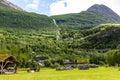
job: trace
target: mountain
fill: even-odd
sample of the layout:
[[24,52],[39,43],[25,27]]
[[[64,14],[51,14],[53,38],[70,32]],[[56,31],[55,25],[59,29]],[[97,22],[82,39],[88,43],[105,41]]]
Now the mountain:
[[91,12],[100,13],[102,15],[108,16],[116,21],[120,22],[120,16],[117,14],[112,10],[108,7],[104,5],[94,4],[96,5],[94,5],[87,9],[87,11]]
[[[40,54],[52,53],[52,49],[54,51],[56,47],[55,43],[57,34],[58,33],[58,29],[56,25],[54,20],[51,17],[44,15],[34,13],[30,13],[22,10],[19,10],[13,7],[6,5],[6,2],[3,0],[1,0],[0,5],[0,46],[0,54],[4,54],[6,53],[11,55],[15,55],[20,61],[21,62],[20,58],[21,59],[29,60],[30,59],[30,55],[33,51],[37,53],[38,54],[42,53]],[[26,57],[29,57],[29,59],[26,59]]]
[[[80,13],[67,14],[63,15],[52,16],[57,22],[60,27],[62,28],[66,28],[79,29],[87,29],[93,27],[102,23],[118,23],[120,22],[119,20],[119,16],[109,8],[105,6],[101,5],[98,6],[94,5],[91,7],[87,9],[89,10],[85,11],[84,11]],[[109,13],[108,15],[106,14]],[[103,14],[104,12],[104,16]]]
[[28,33],[32,34],[32,32],[35,34],[39,34],[43,33],[52,32],[49,34],[56,33],[57,28],[56,27],[54,23],[53,24],[53,19],[45,15],[41,15],[39,14],[26,12],[22,10],[13,4],[5,0],[1,0],[0,5],[0,29],[5,31],[16,32],[25,33],[29,34]]
[[19,7],[16,5],[15,5],[12,3],[6,0],[0,0],[0,4],[1,3],[5,5],[13,8],[17,10],[24,11],[24,10]]

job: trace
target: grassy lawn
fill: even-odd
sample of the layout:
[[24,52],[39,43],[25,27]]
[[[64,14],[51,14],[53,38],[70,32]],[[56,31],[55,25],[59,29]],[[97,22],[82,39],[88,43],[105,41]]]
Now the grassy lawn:
[[101,67],[99,68],[87,70],[80,70],[76,69],[67,71],[57,71],[53,69],[41,69],[41,71],[39,72],[33,73],[29,73],[26,71],[19,71],[15,74],[9,75],[0,75],[0,80],[119,80],[120,78],[120,71],[118,71],[118,68],[111,67],[109,68]]

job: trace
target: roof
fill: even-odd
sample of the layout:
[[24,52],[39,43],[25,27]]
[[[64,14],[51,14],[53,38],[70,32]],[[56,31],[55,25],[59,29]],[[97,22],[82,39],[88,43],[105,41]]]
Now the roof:
[[6,54],[0,54],[0,59],[1,61],[8,57],[10,55]]
[[48,59],[48,57],[42,56],[37,56],[33,58],[37,61],[44,60]]
[[74,63],[76,62],[64,62],[64,64],[88,64],[88,62],[80,62]]
[[13,56],[12,55],[10,56],[3,56],[5,55],[1,56],[0,54],[0,62],[9,62],[18,63],[17,59]]

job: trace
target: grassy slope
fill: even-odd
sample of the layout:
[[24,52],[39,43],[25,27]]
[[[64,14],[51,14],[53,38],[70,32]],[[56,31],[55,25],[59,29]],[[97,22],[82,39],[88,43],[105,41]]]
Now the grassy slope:
[[109,68],[101,67],[100,68],[87,70],[78,70],[78,69],[67,71],[56,71],[52,69],[41,69],[41,71],[36,73],[27,73],[27,71],[18,71],[17,74],[9,75],[0,75],[0,80],[119,80],[120,78],[120,71],[118,71],[118,68],[112,68],[114,67]]
[[17,32],[18,31],[22,33],[24,33],[22,32],[26,33],[24,32],[31,33],[33,30],[35,34],[36,31],[38,35],[40,33],[43,31],[45,32],[48,31],[53,31],[53,33],[56,29],[55,25],[53,24],[53,20],[47,16],[43,15],[36,14],[34,13],[30,13],[22,11],[19,11],[12,8],[4,5],[2,4],[0,4],[0,29],[12,31],[14,32],[15,31]]
[[99,24],[104,23],[114,23],[118,22],[109,17],[101,15],[97,13],[90,12],[86,11],[84,11],[80,13],[67,14],[63,15],[52,16],[55,20],[56,18],[56,20],[60,27],[65,28],[79,29],[83,29],[93,27]]

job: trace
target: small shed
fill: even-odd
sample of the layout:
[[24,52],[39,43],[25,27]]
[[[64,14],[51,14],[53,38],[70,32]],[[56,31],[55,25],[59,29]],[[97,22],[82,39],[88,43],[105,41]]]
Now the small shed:
[[1,57],[0,55],[0,74],[9,74],[16,73],[17,67],[18,62],[19,63],[15,57],[11,55],[12,56],[3,56]]

